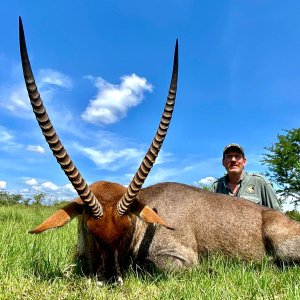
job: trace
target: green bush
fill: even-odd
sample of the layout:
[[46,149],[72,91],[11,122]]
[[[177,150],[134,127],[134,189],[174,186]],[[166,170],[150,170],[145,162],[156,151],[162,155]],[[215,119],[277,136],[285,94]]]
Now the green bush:
[[286,215],[295,220],[300,222],[300,212],[296,210],[291,210],[293,211],[288,211],[287,210]]
[[22,200],[22,195],[18,194],[11,194],[5,191],[0,191],[0,206],[7,206],[19,204]]

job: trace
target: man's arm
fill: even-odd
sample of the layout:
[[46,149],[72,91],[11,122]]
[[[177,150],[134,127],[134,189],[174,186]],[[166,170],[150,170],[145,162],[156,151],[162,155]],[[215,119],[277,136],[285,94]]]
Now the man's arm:
[[217,187],[217,183],[219,182],[215,181],[210,187],[209,190],[213,192],[216,192]]
[[280,210],[280,206],[275,192],[270,182],[266,182],[265,180],[263,187],[262,194],[262,205],[272,208],[276,210]]

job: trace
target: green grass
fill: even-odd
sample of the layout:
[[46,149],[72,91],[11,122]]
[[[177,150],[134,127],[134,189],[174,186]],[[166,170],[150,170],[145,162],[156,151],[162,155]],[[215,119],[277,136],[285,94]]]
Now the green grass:
[[0,207],[0,299],[140,299],[269,299],[300,299],[300,267],[286,267],[279,269],[266,259],[258,264],[247,264],[234,260],[227,260],[217,256],[205,259],[196,268],[178,273],[168,274],[137,274],[130,269],[124,276],[124,286],[114,288],[110,286],[98,287],[94,280],[89,280],[72,272],[73,257],[76,249],[76,220],[63,228],[46,232],[40,235],[31,235],[26,232],[52,213],[55,208],[37,207],[26,207],[20,206]]

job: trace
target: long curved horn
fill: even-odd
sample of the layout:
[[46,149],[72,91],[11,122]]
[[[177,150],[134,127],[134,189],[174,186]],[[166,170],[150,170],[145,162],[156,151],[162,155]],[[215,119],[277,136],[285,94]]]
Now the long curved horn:
[[155,136],[140,166],[127,189],[125,193],[119,201],[117,205],[117,210],[120,216],[125,214],[135,199],[140,190],[152,167],[157,157],[167,132],[170,123],[175,102],[177,88],[178,70],[178,40],[176,40],[172,77],[169,90],[167,99],[159,126]]
[[103,210],[101,205],[96,198],[79,172],[61,143],[60,139],[55,131],[51,122],[48,116],[42,100],[38,91],[32,71],[27,51],[23,26],[21,18],[19,16],[19,31],[20,51],[22,63],[24,77],[28,93],[34,113],[41,129],[49,146],[61,167],[82,200],[91,210],[95,218],[100,218],[103,214]]

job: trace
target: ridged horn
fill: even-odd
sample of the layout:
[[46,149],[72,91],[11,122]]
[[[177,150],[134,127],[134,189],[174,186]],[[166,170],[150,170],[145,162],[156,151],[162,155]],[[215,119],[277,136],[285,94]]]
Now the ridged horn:
[[171,81],[167,99],[159,126],[154,138],[142,162],[132,180],[125,193],[117,203],[117,208],[118,214],[122,216],[126,213],[138,194],[154,163],[157,157],[167,132],[172,117],[172,113],[174,108],[176,96],[177,87],[178,71],[178,40],[177,38],[175,47],[173,68]]
[[23,73],[30,101],[36,118],[44,136],[49,146],[61,167],[82,200],[91,210],[94,217],[99,218],[103,215],[103,211],[102,207],[75,166],[62,144],[49,118],[44,105],[37,88],[31,67],[27,51],[23,26],[21,18],[19,16],[19,33],[20,51],[22,63]]

